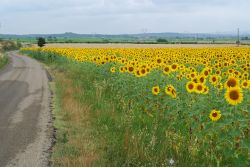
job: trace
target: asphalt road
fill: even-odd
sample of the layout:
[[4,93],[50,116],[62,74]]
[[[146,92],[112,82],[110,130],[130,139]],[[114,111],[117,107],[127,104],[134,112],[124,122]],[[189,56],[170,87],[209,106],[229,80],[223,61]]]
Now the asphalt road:
[[50,103],[50,93],[48,87],[48,80],[46,72],[41,64],[34,60],[26,56],[17,55],[17,52],[9,52],[10,63],[2,69],[0,69],[0,167],[11,166],[25,167],[48,166],[49,155],[48,150],[50,147],[51,118],[49,109]]

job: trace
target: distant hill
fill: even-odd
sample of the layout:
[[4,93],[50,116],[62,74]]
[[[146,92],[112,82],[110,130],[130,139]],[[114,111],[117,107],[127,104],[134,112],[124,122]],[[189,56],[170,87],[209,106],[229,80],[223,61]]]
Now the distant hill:
[[[235,38],[237,34],[219,34],[199,33],[168,33],[170,32],[162,33],[151,33],[131,34],[120,34],[116,35],[96,34],[80,34],[69,32],[65,32],[67,33],[59,34],[29,34],[25,35],[5,34],[0,34],[0,38],[12,39],[23,38],[33,38],[42,37],[47,38],[51,37],[56,38],[95,38],[114,39],[118,38],[129,39],[155,39],[159,38],[172,39],[194,38],[199,38],[208,39],[217,38],[215,39],[222,38]],[[249,37],[250,39],[250,34],[244,34],[240,36]]]

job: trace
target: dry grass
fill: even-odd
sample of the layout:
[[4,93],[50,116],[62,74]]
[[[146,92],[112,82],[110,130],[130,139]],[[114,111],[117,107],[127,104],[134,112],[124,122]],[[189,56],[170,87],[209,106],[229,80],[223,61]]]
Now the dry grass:
[[[213,47],[237,47],[236,44],[72,44],[69,43],[65,44],[58,44],[54,43],[56,44],[46,44],[45,48],[46,47],[51,48],[196,48]],[[33,46],[36,47],[36,45]]]
[[[61,139],[57,142],[54,148],[53,162],[53,166],[77,167],[82,166],[93,166],[93,163],[98,159],[98,155],[96,149],[97,145],[93,142],[95,141],[92,134],[91,123],[90,119],[89,114],[91,110],[91,106],[86,104],[80,104],[73,95],[74,95],[78,88],[74,88],[71,80],[66,77],[63,73],[55,72],[56,83],[63,83],[61,89],[61,107],[60,111],[55,114],[57,120],[56,127],[60,133],[64,131],[66,135],[66,142],[61,142]],[[61,134],[57,134],[58,138],[60,138],[64,135]]]

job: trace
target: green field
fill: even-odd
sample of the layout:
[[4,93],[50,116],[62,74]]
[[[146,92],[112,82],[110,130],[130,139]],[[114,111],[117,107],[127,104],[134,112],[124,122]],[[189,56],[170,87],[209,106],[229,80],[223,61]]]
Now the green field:
[[[197,38],[199,39],[191,38],[175,38],[163,39],[167,41],[165,41],[161,42],[157,41],[157,38],[147,39],[141,38],[143,39],[137,38],[100,38],[96,37],[82,38],[73,38],[60,37],[56,38],[46,38],[46,43],[131,43],[138,44],[136,43],[155,44],[163,43],[176,44],[234,44],[236,43],[236,39],[232,38],[219,38],[209,39],[203,38],[205,39]],[[29,37],[26,37],[22,38],[11,38],[8,40],[18,41],[16,42],[27,43],[35,44],[37,43],[37,39],[32,37],[28,38]],[[241,40],[242,45],[243,44],[250,44],[250,40]]]

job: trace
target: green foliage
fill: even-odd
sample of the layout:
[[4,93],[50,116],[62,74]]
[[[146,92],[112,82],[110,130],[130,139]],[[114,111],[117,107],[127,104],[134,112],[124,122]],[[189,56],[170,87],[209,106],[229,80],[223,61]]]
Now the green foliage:
[[168,43],[168,41],[166,39],[160,38],[155,41],[158,43]]
[[20,47],[21,49],[22,44],[20,42],[10,41],[0,41],[0,51],[6,52],[4,51],[18,50]]
[[45,46],[46,42],[45,38],[39,37],[37,40],[37,44],[40,48],[41,47]]

